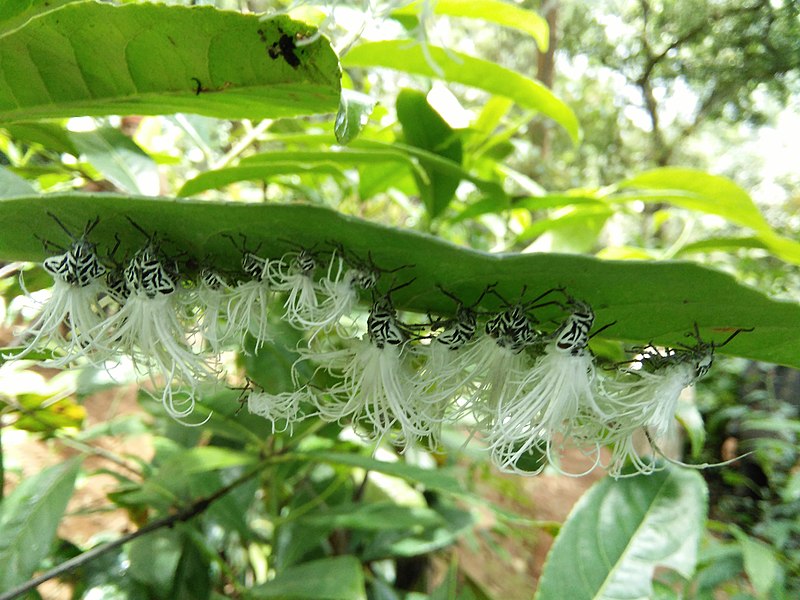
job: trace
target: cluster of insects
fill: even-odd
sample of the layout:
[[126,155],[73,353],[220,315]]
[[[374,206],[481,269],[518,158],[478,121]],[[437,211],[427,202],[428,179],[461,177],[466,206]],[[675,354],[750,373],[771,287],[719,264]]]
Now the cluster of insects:
[[[250,383],[242,393],[250,411],[272,421],[273,430],[289,429],[300,419],[315,417],[349,424],[363,437],[372,441],[388,440],[402,447],[415,442],[439,449],[443,426],[458,422],[484,441],[493,462],[503,471],[535,475],[548,465],[559,468],[564,451],[575,447],[589,457],[590,470],[600,465],[617,477],[629,472],[650,473],[662,464],[650,459],[673,426],[680,393],[708,371],[716,349],[744,330],[736,330],[721,345],[702,341],[695,327],[692,344],[666,349],[651,345],[634,348],[636,358],[609,369],[597,367],[588,345],[591,337],[614,323],[596,329],[593,307],[560,288],[548,290],[532,299],[507,300],[491,284],[468,303],[441,286],[437,289],[454,303],[453,317],[418,316],[416,322],[400,317],[391,296],[412,282],[401,280],[406,266],[389,271],[334,244],[324,251],[299,248],[278,259],[262,255],[242,237],[227,236],[241,254],[240,268],[232,274],[207,267],[191,273],[164,253],[162,240],[131,223],[144,236],[142,246],[131,256],[116,260],[117,247],[102,257],[89,238],[98,220],[89,222],[78,237],[53,216],[72,241],[65,249],[46,242],[50,255],[42,264],[54,280],[52,294],[22,338],[26,345],[13,356],[22,360],[41,348],[56,353],[46,364],[61,367],[82,361],[102,365],[125,356],[158,387],[166,410],[178,420],[189,417],[203,390],[225,380],[219,357],[228,348],[256,352],[270,341],[274,320],[279,317],[304,333],[293,372],[294,389],[277,394]],[[564,316],[551,327],[539,322],[534,314],[545,306],[558,306]],[[490,313],[479,308],[490,295],[500,308]],[[368,310],[358,309],[367,300]],[[636,440],[645,440],[645,451]]]

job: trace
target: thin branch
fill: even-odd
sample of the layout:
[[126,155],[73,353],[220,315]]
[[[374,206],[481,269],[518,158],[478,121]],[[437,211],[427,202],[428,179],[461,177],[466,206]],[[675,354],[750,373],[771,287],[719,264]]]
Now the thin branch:
[[242,484],[250,480],[272,462],[264,461],[250,471],[210,495],[196,500],[190,505],[174,514],[151,522],[136,531],[121,537],[113,541],[94,548],[66,561],[19,586],[0,595],[0,600],[12,600],[33,589],[45,582],[75,569],[92,560],[129,542],[159,529],[171,527],[178,523],[187,521],[207,510],[211,504]]

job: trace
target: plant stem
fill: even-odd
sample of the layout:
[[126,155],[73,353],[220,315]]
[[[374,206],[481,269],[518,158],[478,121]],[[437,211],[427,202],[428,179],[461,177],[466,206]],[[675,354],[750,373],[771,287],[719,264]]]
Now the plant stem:
[[66,561],[34,578],[0,595],[0,600],[12,600],[33,589],[45,582],[77,568],[90,561],[135,539],[163,528],[172,526],[178,523],[187,521],[207,510],[211,504],[242,484],[248,481],[268,465],[272,464],[270,460],[265,460],[257,466],[230,483],[210,495],[196,500],[188,506],[169,516],[150,522],[136,531],[121,537],[113,541],[94,548]]

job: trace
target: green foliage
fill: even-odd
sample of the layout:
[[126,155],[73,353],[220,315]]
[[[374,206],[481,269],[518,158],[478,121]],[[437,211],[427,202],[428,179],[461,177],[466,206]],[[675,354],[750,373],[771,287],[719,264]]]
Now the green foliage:
[[80,459],[73,459],[60,465],[48,468],[24,480],[0,505],[0,589],[6,590],[27,580],[39,566],[41,562],[50,552],[57,528],[72,493],[80,465]]
[[512,99],[522,107],[540,112],[562,126],[575,142],[580,138],[579,124],[572,110],[541,83],[491,62],[433,46],[427,47],[428,59],[422,48],[402,41],[384,41],[360,44],[343,58],[343,67],[384,67],[430,77],[442,77],[448,81],[475,87],[494,94]]
[[650,476],[637,476],[618,481],[606,479],[597,484],[583,496],[562,528],[549,555],[535,596],[536,600],[547,600],[559,598],[590,599],[650,598],[653,593],[651,580],[656,567],[667,567],[688,578],[694,571],[701,531],[704,525],[707,502],[707,492],[702,478],[696,473],[671,467]]
[[[783,74],[796,67],[794,3],[758,3],[736,10],[731,3],[628,3],[622,24],[639,33],[614,42],[586,12],[558,2],[568,35],[555,48],[621,74],[641,94],[653,126],[649,132],[626,124],[627,112],[609,100],[617,80],[589,70],[554,92],[532,76],[532,51],[547,51],[551,33],[543,16],[499,0],[410,2],[389,14],[417,39],[357,40],[340,59],[314,26],[282,15],[263,18],[204,6],[30,0],[0,5],[0,126],[0,260],[43,260],[42,240],[62,246],[70,242],[49,211],[75,233],[99,217],[91,238],[105,256],[118,242],[117,257],[131,256],[144,240],[127,219],[161,238],[166,253],[184,263],[235,271],[242,256],[226,236],[244,235],[248,245],[273,258],[301,246],[325,250],[333,240],[361,258],[414,281],[391,297],[399,310],[450,317],[458,307],[436,285],[469,302],[492,282],[506,298],[558,286],[591,303],[605,329],[591,344],[598,353],[623,361],[622,343],[680,345],[696,324],[705,341],[721,341],[737,328],[751,327],[718,353],[799,367],[800,306],[778,301],[742,282],[747,267],[773,283],[800,263],[800,246],[791,234],[777,232],[743,188],[729,179],[671,163],[690,154],[681,144],[707,122],[761,118],[753,90],[760,84],[778,99],[789,89]],[[40,439],[54,439],[111,461],[112,467],[90,470],[75,459],[24,480],[0,505],[0,589],[21,584],[36,571],[92,550],[105,550],[69,578],[76,598],[250,598],[487,600],[491,595],[456,558],[459,542],[476,543],[488,512],[497,530],[526,537],[532,524],[554,533],[559,524],[534,522],[475,495],[475,465],[486,462],[481,452],[458,454],[464,432],[447,432],[450,456],[413,447],[401,455],[385,441],[376,448],[352,441],[345,425],[307,418],[286,431],[247,411],[238,389],[205,389],[188,426],[172,421],[145,391],[138,402],[150,415],[126,415],[89,428],[81,396],[121,383],[91,368],[75,379],[76,393],[56,403],[40,377],[29,390],[3,350],[0,435],[9,427]],[[720,593],[761,598],[793,598],[798,589],[800,477],[796,468],[797,412],[788,404],[721,402],[723,371],[708,378],[717,406],[683,406],[678,415],[697,461],[715,462],[730,422],[758,435],[756,462],[766,479],[761,485],[733,464],[711,480],[712,516],[736,522],[712,521],[705,537],[706,487],[698,473],[671,467],[648,477],[601,481],[584,496],[556,537],[535,598],[711,598]],[[52,542],[79,473],[90,482],[99,473],[116,478],[106,508],[123,509],[142,535],[116,548]],[[229,364],[231,388],[247,377],[271,393],[285,392],[314,376],[313,367],[295,362],[304,333],[274,323],[275,338],[255,352],[251,340]],[[653,90],[673,91],[682,77],[701,100],[691,121],[665,125]],[[105,435],[146,438],[156,451],[151,461],[133,453],[117,456],[97,443]],[[9,321],[26,317],[10,300],[24,292],[14,277],[0,282]],[[724,219],[724,230],[692,236],[686,232],[707,215]],[[451,37],[434,46],[433,18],[449,18]],[[28,292],[50,285],[40,268],[25,271]],[[536,311],[548,331],[560,310],[551,306]],[[729,274],[697,263],[722,254]],[[439,585],[429,573],[443,558],[450,564]],[[478,309],[497,311],[499,300],[487,295]],[[489,48],[479,29],[494,24]],[[458,50],[460,38],[469,39],[470,55]],[[730,486],[764,495],[732,494]]]

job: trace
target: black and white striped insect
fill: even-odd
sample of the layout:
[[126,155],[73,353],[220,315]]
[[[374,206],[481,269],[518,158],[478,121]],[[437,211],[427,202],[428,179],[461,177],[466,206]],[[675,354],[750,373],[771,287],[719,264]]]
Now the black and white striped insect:
[[386,345],[398,346],[403,344],[407,340],[407,336],[398,323],[396,310],[395,310],[389,297],[385,296],[375,300],[370,311],[367,322],[367,328],[368,334],[374,345],[379,348],[383,348]]
[[176,275],[168,270],[164,265],[155,246],[151,242],[136,253],[124,271],[126,282],[129,288],[133,291],[145,293],[148,297],[152,298],[159,294],[166,295],[173,294],[177,290]]
[[59,277],[71,285],[79,287],[85,287],[95,282],[106,273],[107,269],[102,263],[96,251],[96,245],[88,241],[89,235],[99,222],[99,218],[87,223],[81,236],[76,238],[64,224],[52,213],[47,213],[73,241],[66,252],[46,258],[43,262],[44,269],[55,277]]
[[[475,309],[480,303],[488,292],[493,289],[495,284],[486,287],[479,297],[468,307],[453,294],[438,285],[440,291],[447,296],[457,302],[456,318],[446,321],[432,324],[435,326],[445,326],[444,331],[435,337],[435,342],[443,345],[452,350],[458,350],[473,339],[477,330],[477,319],[478,315]],[[499,325],[492,325],[492,330],[496,329]]]
[[558,351],[574,355],[580,354],[587,347],[590,337],[589,333],[594,323],[595,315],[590,305],[583,301],[571,299],[569,303],[572,310],[570,315],[552,335]]
[[413,279],[392,288],[385,294],[374,298],[372,307],[368,316],[367,325],[367,331],[370,339],[376,347],[381,348],[387,345],[394,346],[399,346],[405,343],[409,338],[408,331],[398,319],[396,310],[391,299],[391,294],[413,283]]

